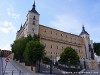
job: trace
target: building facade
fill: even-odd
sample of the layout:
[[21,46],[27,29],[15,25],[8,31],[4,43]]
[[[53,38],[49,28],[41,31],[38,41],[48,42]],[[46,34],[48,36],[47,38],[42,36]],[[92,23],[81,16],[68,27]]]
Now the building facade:
[[90,37],[89,34],[85,31],[85,27],[83,25],[82,30],[82,32],[78,35],[73,34],[62,31],[55,29],[39,24],[39,18],[40,14],[36,11],[35,6],[35,1],[32,8],[30,11],[29,11],[26,18],[27,18],[23,26],[21,24],[20,30],[18,30],[16,35],[16,39],[18,39],[22,37],[27,37],[29,34],[33,36],[35,34],[36,34],[40,35],[40,39],[41,43],[45,45],[45,48],[46,54],[49,58],[53,57],[52,58],[55,62],[58,58],[59,60],[60,55],[64,50],[65,47],[71,47],[75,49],[78,54],[81,60],[82,59],[91,59],[91,54],[89,50],[89,46],[90,44],[93,49],[93,44],[91,40],[90,41]]
[[0,50],[0,58],[1,56],[1,48]]
[[1,50],[1,55],[2,57],[6,57],[10,55],[12,52],[8,50]]

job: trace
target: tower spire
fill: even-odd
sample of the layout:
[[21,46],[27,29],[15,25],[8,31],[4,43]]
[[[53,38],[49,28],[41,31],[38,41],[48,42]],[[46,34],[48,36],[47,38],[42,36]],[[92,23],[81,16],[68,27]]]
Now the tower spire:
[[34,1],[34,5],[33,3],[32,8],[30,12],[32,12],[39,15],[39,14],[36,10],[35,0]]
[[85,29],[84,25],[83,24],[82,30],[84,33]]
[[34,0],[33,9],[35,10],[36,5],[35,4],[35,0]]
[[20,29],[21,31],[22,28],[22,23]]
[[85,28],[83,24],[82,28],[82,32],[79,34],[81,35],[85,34],[90,35],[86,32],[88,31],[85,31]]

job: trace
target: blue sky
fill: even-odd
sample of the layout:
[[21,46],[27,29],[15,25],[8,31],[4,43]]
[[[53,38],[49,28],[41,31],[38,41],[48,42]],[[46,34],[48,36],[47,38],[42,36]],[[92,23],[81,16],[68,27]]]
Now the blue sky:
[[[57,29],[67,32],[79,35],[82,29],[82,24],[84,24],[86,31],[90,34],[90,38],[95,42],[100,42],[100,1],[98,0],[36,0],[36,8],[37,10],[40,14],[40,24],[51,27]],[[5,49],[9,50],[11,49],[10,46],[16,38],[16,31],[19,30],[21,24],[25,24],[24,23],[26,19],[26,16],[29,10],[31,10],[34,0],[0,0],[0,49]]]

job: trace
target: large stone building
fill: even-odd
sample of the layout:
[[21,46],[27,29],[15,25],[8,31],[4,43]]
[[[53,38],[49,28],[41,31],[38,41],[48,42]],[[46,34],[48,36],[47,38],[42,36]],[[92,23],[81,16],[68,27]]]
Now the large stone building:
[[52,58],[55,62],[57,59],[64,50],[65,47],[69,47],[69,46],[75,49],[78,54],[80,58],[80,60],[82,59],[86,60],[84,59],[91,59],[91,55],[90,57],[91,54],[89,50],[89,43],[93,49],[93,44],[91,40],[90,41],[90,37],[89,34],[85,31],[85,27],[83,25],[82,29],[82,32],[78,35],[73,34],[65,32],[55,29],[39,24],[39,18],[40,14],[36,11],[35,6],[35,1],[32,8],[29,12],[28,12],[26,21],[22,27],[22,24],[19,31],[17,31],[16,39],[18,39],[22,37],[22,36],[27,37],[30,33],[33,37],[34,34],[36,34],[40,35],[40,39],[41,43],[43,43],[45,46],[46,54],[49,58],[53,57]]

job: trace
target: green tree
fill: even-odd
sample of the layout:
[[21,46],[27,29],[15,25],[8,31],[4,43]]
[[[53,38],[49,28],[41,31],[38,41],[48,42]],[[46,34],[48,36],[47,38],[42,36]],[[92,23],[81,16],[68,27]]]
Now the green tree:
[[33,40],[33,38],[30,34],[26,37],[28,42]]
[[66,64],[71,63],[69,64],[74,65],[79,64],[80,60],[79,62],[79,57],[77,53],[74,49],[70,47],[67,47],[63,50],[65,51],[61,53],[63,54],[60,55],[60,60],[59,61],[64,64]]
[[96,55],[100,56],[100,43],[95,43],[93,44],[94,48],[94,52],[96,53]]
[[40,36],[36,34],[34,34],[33,39],[33,41],[40,41]]
[[24,52],[24,56],[27,62],[31,62],[29,63],[33,66],[34,64],[36,67],[36,63],[40,61],[41,61],[41,60],[43,57],[45,52],[44,49],[44,45],[43,45],[38,41],[30,41],[29,43],[28,41],[26,48]]
[[15,56],[15,58],[21,61],[25,61],[23,59],[23,55],[26,45],[28,41],[27,38],[23,37],[22,38],[15,40],[12,46],[12,52],[14,52]]
[[49,58],[45,56],[44,58],[43,56],[43,61],[42,59],[43,63],[47,64],[51,64],[49,63],[53,60],[50,60]]
[[23,54],[26,47],[26,45],[28,42],[33,40],[33,37],[30,35],[26,36],[28,37],[23,37],[15,40],[13,44],[11,45],[12,51],[14,54],[14,58],[18,59],[16,60],[24,61],[24,59]]
[[41,44],[39,40],[39,36],[35,34],[33,37],[33,40],[28,42],[25,49],[24,53],[23,57],[24,55],[24,58],[28,63],[29,61],[32,66],[35,65],[36,66],[38,62],[39,65],[39,63],[44,56],[45,55],[45,51],[44,48],[45,48],[43,44]]
[[11,45],[12,47],[12,52],[14,53],[14,57],[18,60],[22,61],[26,61],[24,62],[30,64],[33,66],[33,64],[36,65],[37,61],[39,63],[41,59],[42,59],[45,54],[45,52],[44,48],[45,48],[43,44],[40,43],[40,39],[39,35],[34,34],[33,38],[31,35],[26,36],[28,37],[23,37],[14,41],[15,42]]

